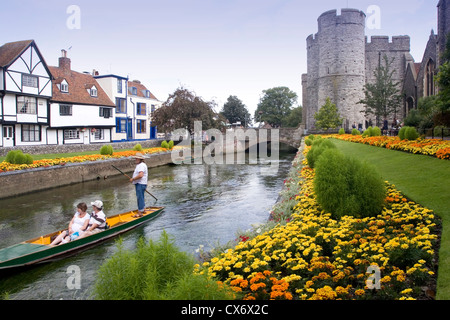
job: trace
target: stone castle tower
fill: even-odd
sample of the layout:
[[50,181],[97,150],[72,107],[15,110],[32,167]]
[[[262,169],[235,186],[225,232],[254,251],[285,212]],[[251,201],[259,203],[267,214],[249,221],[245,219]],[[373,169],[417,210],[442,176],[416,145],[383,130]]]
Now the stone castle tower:
[[325,103],[327,96],[336,104],[341,114],[346,116],[346,121],[350,126],[354,122],[362,122],[361,106],[356,103],[364,98],[363,89],[365,82],[365,20],[366,16],[362,11],[351,9],[343,9],[339,16],[336,10],[324,12],[318,19],[318,32],[315,36],[311,35],[307,38],[307,62],[308,68],[307,75],[303,77],[304,117],[307,129],[312,129],[315,123],[314,115]]
[[392,37],[392,43],[387,36],[372,37],[370,43],[365,35],[365,22],[366,16],[364,12],[356,9],[342,9],[339,16],[336,10],[327,11],[318,18],[318,33],[307,38],[307,63],[308,67],[307,74],[302,75],[303,97],[303,124],[307,130],[311,130],[315,128],[314,114],[324,105],[328,96],[337,107],[344,120],[343,127],[350,131],[353,124],[360,125],[364,128],[368,127],[368,121],[362,112],[364,108],[362,104],[357,103],[364,98],[364,88],[365,84],[374,80],[373,73],[382,61],[383,56],[387,55],[389,59],[394,59],[392,67],[395,71],[395,81],[403,82],[406,69],[408,63],[414,61],[410,54],[410,38],[406,36]]

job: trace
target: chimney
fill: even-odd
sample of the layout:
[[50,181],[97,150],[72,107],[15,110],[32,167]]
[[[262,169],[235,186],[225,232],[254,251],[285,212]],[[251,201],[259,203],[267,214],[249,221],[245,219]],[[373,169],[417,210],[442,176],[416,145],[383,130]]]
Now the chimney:
[[66,72],[70,72],[71,70],[71,61],[68,57],[67,59],[67,51],[63,49],[61,52],[62,53],[60,58],[59,59],[59,68]]

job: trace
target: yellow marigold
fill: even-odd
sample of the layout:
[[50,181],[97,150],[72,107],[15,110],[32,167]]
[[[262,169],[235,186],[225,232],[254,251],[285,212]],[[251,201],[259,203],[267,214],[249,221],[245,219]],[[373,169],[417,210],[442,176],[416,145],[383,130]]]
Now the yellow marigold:
[[404,290],[399,294],[405,295],[410,293],[413,292],[413,289],[409,288]]
[[365,291],[363,289],[359,289],[355,291],[355,293],[357,296],[361,296],[365,294]]
[[391,277],[390,276],[386,276],[384,277],[379,281],[382,283],[387,283],[391,281]]

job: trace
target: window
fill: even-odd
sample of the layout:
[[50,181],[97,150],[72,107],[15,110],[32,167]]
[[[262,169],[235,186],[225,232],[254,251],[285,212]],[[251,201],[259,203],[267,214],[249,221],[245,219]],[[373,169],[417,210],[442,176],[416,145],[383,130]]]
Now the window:
[[97,129],[94,134],[95,138],[95,140],[103,140],[104,138],[104,129]]
[[69,130],[64,130],[64,139],[66,140],[70,140],[79,139],[80,136],[79,131],[78,129],[67,129]]
[[146,133],[146,120],[137,120],[137,130],[136,128],[137,133]]
[[17,98],[17,113],[24,114],[36,114],[36,98],[31,97],[19,96]]
[[121,79],[117,79],[117,91],[118,93],[122,93],[122,81]]
[[38,88],[38,77],[37,77],[30,75],[22,74],[22,80],[23,86],[31,87],[36,88]]
[[126,133],[127,131],[127,119],[125,118],[116,118],[116,133]]
[[120,98],[116,98],[116,113],[126,113],[126,99]]
[[149,90],[146,90],[145,92],[145,96],[148,98],[150,98],[150,94],[151,94]]
[[98,92],[96,87],[95,86],[90,89],[90,93],[91,97],[97,97]]
[[63,116],[72,116],[72,105],[60,105],[60,115]]
[[68,93],[69,92],[69,88],[68,84],[63,82],[63,83],[60,84],[60,91],[64,93]]
[[137,103],[137,115],[146,115],[146,104],[144,103]]
[[100,107],[99,116],[105,118],[111,118],[112,116],[112,109],[110,108],[106,108]]
[[41,141],[41,127],[38,125],[22,125],[22,142],[37,142]]
[[435,68],[435,64],[433,60],[431,59],[427,62],[424,78],[424,96],[431,96],[435,94],[434,75]]
[[132,95],[137,95],[137,88],[135,87],[130,87],[130,91]]

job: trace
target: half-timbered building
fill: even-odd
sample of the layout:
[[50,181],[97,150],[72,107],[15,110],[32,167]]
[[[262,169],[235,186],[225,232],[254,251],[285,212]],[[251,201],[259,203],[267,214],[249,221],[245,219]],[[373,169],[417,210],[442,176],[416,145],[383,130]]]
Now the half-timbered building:
[[47,65],[34,40],[7,43],[0,47],[0,146],[5,147],[47,144],[48,140],[49,118],[50,100],[52,96],[52,76]]

